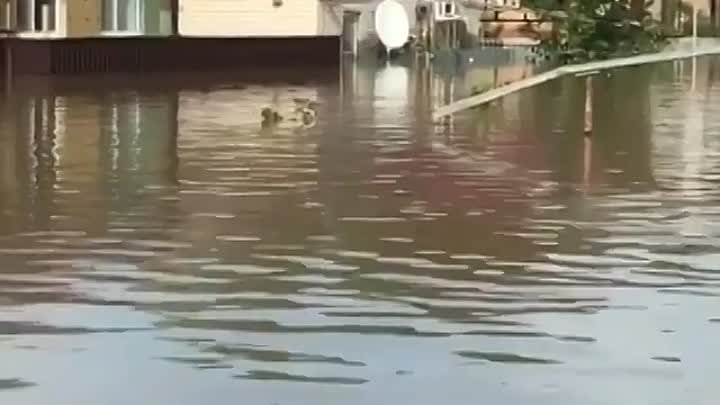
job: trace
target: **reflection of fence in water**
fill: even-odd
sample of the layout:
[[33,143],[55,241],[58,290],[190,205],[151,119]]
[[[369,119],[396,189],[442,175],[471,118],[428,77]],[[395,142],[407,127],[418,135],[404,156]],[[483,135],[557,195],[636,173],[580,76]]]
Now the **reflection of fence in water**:
[[443,52],[438,52],[435,56],[434,63],[437,72],[452,75],[458,74],[458,70],[466,69],[476,66],[503,66],[527,63],[529,57],[533,55],[533,49],[526,47],[507,47],[493,46],[491,47],[481,47],[469,49],[461,49]]
[[[529,77],[538,70],[538,66],[530,61],[533,51],[526,47],[489,47],[476,49],[460,50],[438,56],[433,64],[434,74],[441,81],[451,81],[454,87],[452,100],[469,96],[474,93],[494,88]],[[449,98],[447,97],[439,97],[438,101]]]

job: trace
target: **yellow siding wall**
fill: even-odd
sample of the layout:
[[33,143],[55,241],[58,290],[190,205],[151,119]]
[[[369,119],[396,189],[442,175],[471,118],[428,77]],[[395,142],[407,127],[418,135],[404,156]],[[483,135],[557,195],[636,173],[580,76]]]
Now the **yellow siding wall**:
[[227,36],[246,37],[313,36],[319,34],[319,0],[282,0],[283,4],[279,7],[273,7],[273,0],[180,0],[179,30],[182,36]]
[[67,22],[67,28],[66,37],[84,37],[97,36],[101,31],[101,0],[68,0],[66,4]]

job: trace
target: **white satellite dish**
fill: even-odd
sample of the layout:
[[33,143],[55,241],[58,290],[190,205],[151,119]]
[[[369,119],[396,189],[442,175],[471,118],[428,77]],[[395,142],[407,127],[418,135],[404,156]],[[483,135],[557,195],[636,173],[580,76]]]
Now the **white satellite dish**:
[[401,48],[407,43],[409,34],[409,21],[406,10],[401,4],[394,0],[384,0],[378,6],[375,11],[375,29],[380,41],[388,51],[395,49]]

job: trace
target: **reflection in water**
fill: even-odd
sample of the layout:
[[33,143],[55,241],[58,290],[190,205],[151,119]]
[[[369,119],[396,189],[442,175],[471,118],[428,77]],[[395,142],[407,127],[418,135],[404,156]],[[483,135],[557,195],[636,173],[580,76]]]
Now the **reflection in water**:
[[[718,59],[697,60],[696,90],[692,93],[690,70],[677,63],[618,71],[595,80],[594,135],[583,137],[584,80],[569,77],[457,116],[443,126],[428,122],[430,108],[450,87],[433,71],[395,67],[350,69],[340,84],[317,82],[257,85],[229,81],[197,87],[190,80],[163,86],[112,86],[86,82],[53,87],[17,82],[10,102],[3,102],[0,123],[0,346],[4,355],[0,371],[0,397],[12,404],[101,403],[195,404],[204,401],[229,405],[241,397],[255,403],[477,403],[477,394],[493,403],[694,403],[718,396],[711,379],[718,367],[707,358],[718,351],[708,343],[718,336],[715,300],[718,293],[717,167],[720,127],[715,80]],[[266,106],[288,111],[297,97],[319,101],[317,126],[307,130],[284,125],[265,133],[259,130],[259,110]],[[458,95],[470,80],[462,76],[453,85]]]

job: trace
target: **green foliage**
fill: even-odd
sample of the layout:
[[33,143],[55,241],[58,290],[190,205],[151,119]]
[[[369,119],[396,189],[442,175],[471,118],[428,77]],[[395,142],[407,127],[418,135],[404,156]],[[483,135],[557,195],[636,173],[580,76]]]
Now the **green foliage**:
[[532,4],[538,6],[542,14],[555,21],[555,35],[544,43],[545,49],[551,53],[571,62],[631,55],[643,52],[657,51],[662,41],[660,25],[651,15],[648,9],[652,4],[641,0],[580,0],[570,1],[563,5],[556,2],[552,5],[553,0],[532,0]]

